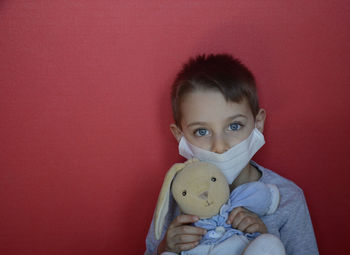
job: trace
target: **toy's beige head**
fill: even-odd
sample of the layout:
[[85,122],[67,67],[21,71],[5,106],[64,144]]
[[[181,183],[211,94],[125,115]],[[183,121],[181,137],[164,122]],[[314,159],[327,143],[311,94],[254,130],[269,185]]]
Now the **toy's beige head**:
[[161,232],[163,227],[165,217],[167,213],[169,204],[169,197],[170,189],[182,212],[186,214],[195,215],[201,218],[208,218],[218,214],[221,207],[228,200],[229,194],[229,187],[225,177],[217,167],[208,163],[195,160],[190,160],[182,164],[175,164],[168,172],[166,176],[160,193],[156,210],[155,226],[156,238],[160,239]]

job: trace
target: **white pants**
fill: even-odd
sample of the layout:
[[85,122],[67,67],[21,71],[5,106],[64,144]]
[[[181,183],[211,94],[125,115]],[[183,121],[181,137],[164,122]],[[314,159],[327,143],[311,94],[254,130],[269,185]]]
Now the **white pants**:
[[[279,238],[273,235],[269,234],[263,234],[250,242],[245,236],[239,235],[235,235],[222,242],[218,244],[212,245],[199,245],[191,250],[185,251],[180,254],[185,255],[286,255],[285,250],[283,245]],[[176,253],[165,252],[161,255],[173,255]]]

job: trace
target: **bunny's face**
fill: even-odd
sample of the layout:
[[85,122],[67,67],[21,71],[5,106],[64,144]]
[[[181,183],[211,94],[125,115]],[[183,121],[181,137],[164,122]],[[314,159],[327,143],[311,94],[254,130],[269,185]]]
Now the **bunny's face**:
[[175,177],[172,184],[172,194],[182,211],[187,214],[196,215],[202,218],[209,218],[219,213],[219,211],[222,205],[227,202],[229,195],[229,187],[225,177],[217,167],[205,162],[196,162],[189,164],[181,171]]

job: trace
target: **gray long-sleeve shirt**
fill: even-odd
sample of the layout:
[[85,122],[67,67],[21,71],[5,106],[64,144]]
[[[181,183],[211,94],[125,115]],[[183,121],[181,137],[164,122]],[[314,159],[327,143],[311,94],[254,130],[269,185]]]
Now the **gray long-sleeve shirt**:
[[[275,184],[279,189],[281,198],[279,207],[275,213],[261,217],[262,220],[268,228],[268,232],[275,235],[281,239],[286,249],[287,255],[315,255],[319,254],[311,220],[303,192],[298,186],[291,181],[251,161],[251,164],[255,166],[262,174],[262,175],[259,181],[268,184]],[[157,248],[171,222],[180,212],[174,200],[171,197],[170,202],[168,215],[166,217],[160,241],[155,239],[154,226],[153,219],[146,239],[146,248],[145,255],[157,254]]]

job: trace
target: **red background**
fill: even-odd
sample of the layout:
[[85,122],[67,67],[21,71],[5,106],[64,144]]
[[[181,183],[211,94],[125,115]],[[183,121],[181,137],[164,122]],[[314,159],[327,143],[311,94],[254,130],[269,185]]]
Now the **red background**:
[[23,254],[143,254],[144,242],[163,177],[168,167],[182,159],[177,154],[177,143],[170,133],[171,113],[169,96],[170,86],[176,72],[187,58],[199,53],[232,53],[243,61],[256,74],[262,106],[267,110],[268,116],[265,133],[267,143],[256,158],[259,163],[294,181],[304,190],[309,206],[321,254],[347,254],[349,203],[349,168],[346,163],[350,144],[349,125],[350,62],[349,1],[189,1],[185,0],[177,1],[25,1],[13,0],[0,2],[0,253],[6,255]]

